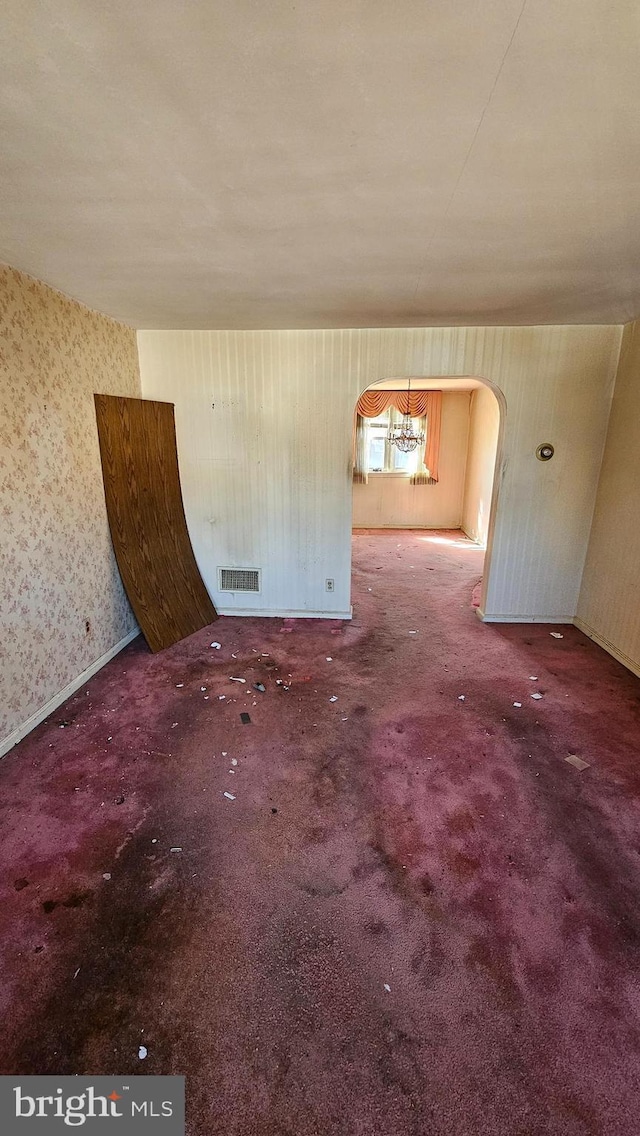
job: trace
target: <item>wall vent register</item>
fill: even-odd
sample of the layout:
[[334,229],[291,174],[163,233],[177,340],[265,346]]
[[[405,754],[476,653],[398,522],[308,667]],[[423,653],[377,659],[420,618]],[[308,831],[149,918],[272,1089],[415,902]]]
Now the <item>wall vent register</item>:
[[237,568],[219,567],[218,572],[218,585],[220,591],[260,593],[260,570],[251,568]]

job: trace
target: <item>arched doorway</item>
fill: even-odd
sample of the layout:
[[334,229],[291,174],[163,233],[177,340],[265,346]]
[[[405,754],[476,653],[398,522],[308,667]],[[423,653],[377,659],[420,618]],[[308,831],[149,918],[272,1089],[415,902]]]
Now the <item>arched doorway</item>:
[[[389,431],[406,409],[407,379],[383,379],[368,385],[354,411],[354,480],[352,496],[352,533],[410,530],[424,533],[422,540],[483,551],[481,577],[474,591],[473,604],[483,618],[489,578],[493,534],[497,507],[505,401],[502,392],[487,380],[476,376],[412,377],[411,382],[411,405],[427,411],[426,417],[413,419],[415,431],[427,436],[412,453],[399,452],[389,439]],[[441,392],[437,406],[432,395],[430,400],[417,392]],[[368,392],[385,392],[373,399]],[[434,431],[439,443],[433,448]],[[399,395],[394,406],[393,393]]]

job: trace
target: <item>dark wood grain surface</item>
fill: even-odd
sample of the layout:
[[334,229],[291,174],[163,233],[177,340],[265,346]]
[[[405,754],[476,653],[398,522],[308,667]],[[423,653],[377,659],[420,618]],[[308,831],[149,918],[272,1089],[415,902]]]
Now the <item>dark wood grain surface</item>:
[[168,403],[95,394],[95,403],[108,518],[118,565],[130,603],[151,650],[155,652],[171,645],[212,622],[217,615],[198,570],[186,524],[179,477],[173,404]]

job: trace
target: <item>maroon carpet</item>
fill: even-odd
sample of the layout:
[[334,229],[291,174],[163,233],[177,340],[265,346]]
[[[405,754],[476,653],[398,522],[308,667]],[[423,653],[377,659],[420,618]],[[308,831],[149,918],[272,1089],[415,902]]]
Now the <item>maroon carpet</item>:
[[[3,1072],[186,1073],[189,1136],[531,1136],[535,1134],[633,1136],[640,1131],[640,842],[639,681],[571,627],[481,625],[471,603],[483,555],[459,534],[390,532],[356,535],[353,624],[228,618],[157,657],[137,640],[0,764],[2,819],[0,1065]],[[590,763],[582,772],[564,759],[570,754]]]

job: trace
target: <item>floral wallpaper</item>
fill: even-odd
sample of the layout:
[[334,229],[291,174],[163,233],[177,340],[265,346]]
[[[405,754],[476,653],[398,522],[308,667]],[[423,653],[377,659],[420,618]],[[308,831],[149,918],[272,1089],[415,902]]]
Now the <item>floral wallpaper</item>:
[[140,385],[135,331],[85,307],[40,282],[0,264],[0,608],[2,623],[0,638],[0,742],[136,626],[121,583],[111,545],[105,506],[93,398],[94,392],[140,396]]

